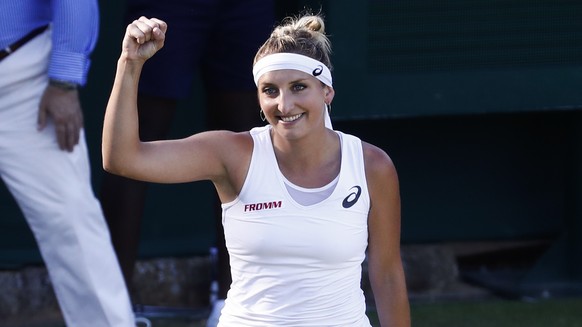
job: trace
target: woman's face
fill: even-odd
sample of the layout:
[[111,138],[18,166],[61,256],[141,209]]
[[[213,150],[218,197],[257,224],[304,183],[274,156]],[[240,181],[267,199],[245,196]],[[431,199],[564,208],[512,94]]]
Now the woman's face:
[[322,84],[318,79],[304,72],[289,69],[268,72],[261,76],[258,82],[259,103],[268,121],[278,133],[294,138],[304,135],[314,128],[324,128],[324,116],[325,104],[330,103],[333,98],[333,89]]

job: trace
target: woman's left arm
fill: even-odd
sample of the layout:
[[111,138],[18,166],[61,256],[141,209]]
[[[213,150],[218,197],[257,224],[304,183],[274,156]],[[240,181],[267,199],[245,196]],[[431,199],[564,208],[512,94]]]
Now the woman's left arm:
[[368,219],[369,240],[368,251],[368,263],[369,277],[375,301],[379,319],[382,327],[410,327],[410,312],[405,279],[400,252],[400,234],[401,222],[399,184],[396,170],[391,159],[384,151],[377,147],[363,142],[366,174],[371,203]]

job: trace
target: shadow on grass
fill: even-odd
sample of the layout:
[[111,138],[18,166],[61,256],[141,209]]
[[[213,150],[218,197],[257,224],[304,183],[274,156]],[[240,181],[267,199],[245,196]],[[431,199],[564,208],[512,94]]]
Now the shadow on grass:
[[558,299],[542,300],[534,302],[527,302],[503,300],[495,300],[468,302],[430,303],[419,303],[411,305],[412,326],[417,327],[546,327],[582,327],[582,298],[574,298],[570,299]]

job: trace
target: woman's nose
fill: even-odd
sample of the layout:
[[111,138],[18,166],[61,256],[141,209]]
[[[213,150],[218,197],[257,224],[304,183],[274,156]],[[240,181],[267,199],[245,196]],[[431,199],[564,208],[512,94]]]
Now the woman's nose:
[[281,92],[278,99],[278,109],[282,114],[286,114],[290,112],[293,107],[293,103],[292,96],[285,92]]

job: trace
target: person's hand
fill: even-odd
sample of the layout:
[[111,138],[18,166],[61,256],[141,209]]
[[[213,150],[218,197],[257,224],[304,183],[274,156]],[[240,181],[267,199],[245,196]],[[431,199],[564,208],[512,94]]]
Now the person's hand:
[[167,25],[164,21],[154,18],[149,19],[142,16],[127,26],[122,45],[122,52],[127,60],[131,60],[144,61],[150,58],[163,47],[165,39],[165,34],[167,30]]
[[52,85],[48,85],[41,99],[38,116],[38,129],[41,130],[45,127],[48,119],[52,119],[54,123],[58,143],[61,150],[65,150],[71,152],[76,144],[78,144],[80,135],[80,131],[83,126],[83,115],[77,89],[70,90],[66,90]]

